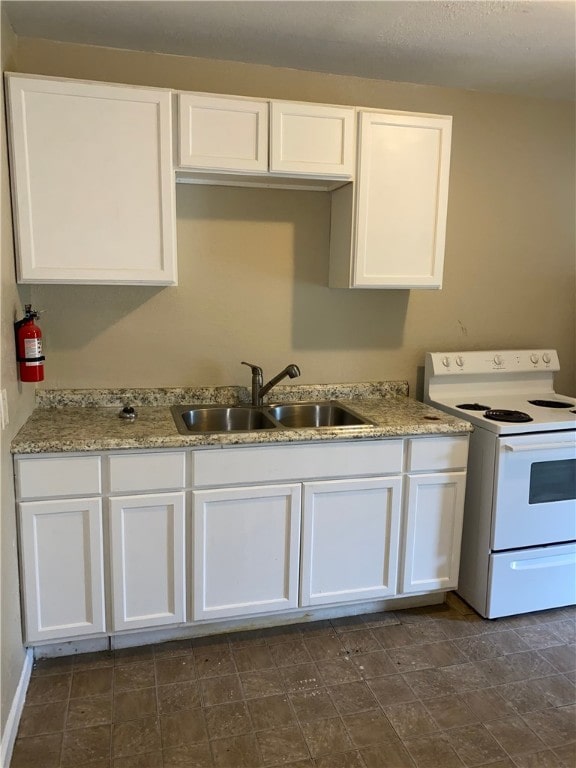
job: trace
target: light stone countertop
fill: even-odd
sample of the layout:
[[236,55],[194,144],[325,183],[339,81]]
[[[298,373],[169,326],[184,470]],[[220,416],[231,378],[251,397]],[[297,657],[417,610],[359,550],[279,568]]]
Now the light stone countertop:
[[[249,402],[249,391],[243,387],[207,387],[192,389],[119,390],[38,390],[37,395],[38,406],[12,442],[11,449],[14,454],[28,454],[162,448],[201,447],[224,447],[237,445],[291,443],[297,442],[372,439],[416,435],[460,434],[472,431],[470,424],[409,398],[407,382],[371,382],[365,383],[326,385],[291,385],[275,387],[269,402],[291,402],[335,399],[375,423],[367,426],[340,428],[285,429],[223,433],[212,433],[181,435],[177,429],[170,411],[170,404],[235,404]],[[118,418],[119,408],[127,404],[134,405],[139,415],[135,421],[126,421]]]

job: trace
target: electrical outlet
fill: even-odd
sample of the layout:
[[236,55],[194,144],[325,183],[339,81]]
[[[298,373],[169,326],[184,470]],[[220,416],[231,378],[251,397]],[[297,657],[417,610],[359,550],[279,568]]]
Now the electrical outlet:
[[1,428],[4,429],[9,423],[7,393],[6,389],[2,389],[1,393],[0,402],[0,416]]

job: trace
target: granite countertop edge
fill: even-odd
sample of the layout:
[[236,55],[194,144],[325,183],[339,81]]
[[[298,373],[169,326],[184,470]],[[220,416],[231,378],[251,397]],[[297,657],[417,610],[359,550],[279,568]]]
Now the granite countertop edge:
[[[394,437],[469,433],[472,428],[470,424],[408,397],[407,382],[366,382],[350,384],[306,385],[276,387],[269,402],[291,402],[336,399],[371,421],[370,425],[348,428],[285,429],[223,433],[179,434],[170,411],[170,404],[236,404],[249,402],[249,394],[245,387],[208,387],[184,389],[137,390],[45,390],[37,393],[37,407],[11,443],[12,454],[77,453],[116,450],[202,448],[336,441],[371,440]],[[139,415],[135,421],[124,421],[117,417],[119,406],[134,405]]]

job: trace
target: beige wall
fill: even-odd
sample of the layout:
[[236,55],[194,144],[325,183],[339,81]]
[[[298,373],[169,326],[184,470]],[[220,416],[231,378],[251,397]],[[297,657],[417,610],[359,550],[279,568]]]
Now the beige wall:
[[[24,656],[21,631],[15,511],[14,502],[12,460],[9,443],[33,408],[33,390],[24,388],[17,381],[14,354],[13,322],[16,315],[21,316],[21,308],[28,299],[29,289],[18,291],[15,280],[11,217],[3,96],[3,91],[0,98],[2,112],[0,116],[0,191],[1,225],[0,314],[1,326],[0,388],[7,390],[10,423],[6,429],[0,432],[0,460],[1,464],[0,485],[1,508],[0,513],[0,577],[1,581],[0,612],[0,732],[3,737],[6,722],[21,673]],[[0,18],[1,34],[2,68],[11,68],[16,45],[16,40],[2,9]]]
[[574,380],[575,279],[574,240],[574,110],[571,104],[232,63],[21,39],[18,47],[16,69],[27,72],[198,90],[452,114],[454,119],[445,276],[443,291],[346,291],[327,288],[329,200],[323,193],[206,188],[179,185],[177,193],[180,284],[177,288],[109,287],[34,287],[34,302],[47,313],[42,318],[47,358],[47,387],[165,386],[248,382],[248,371],[239,364],[245,358],[261,364],[269,375],[292,360],[302,367],[302,382],[408,378],[413,391],[425,350],[543,346],[558,348],[563,368],[557,388],[576,395]]

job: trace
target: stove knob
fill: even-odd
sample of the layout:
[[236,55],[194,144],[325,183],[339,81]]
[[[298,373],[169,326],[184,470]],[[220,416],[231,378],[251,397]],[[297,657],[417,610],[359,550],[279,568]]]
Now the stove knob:
[[493,360],[496,365],[502,365],[503,361],[503,359],[501,355],[498,354],[494,356]]
[[464,366],[464,360],[462,356],[457,356],[455,361],[457,366],[461,368]]
[[444,367],[449,368],[451,363],[450,358],[447,356],[446,356],[442,358],[442,363]]
[[533,353],[530,355],[530,359],[533,364],[537,364],[539,360],[539,356],[537,354]]
[[548,364],[551,362],[551,358],[550,354],[546,353],[545,352],[542,356],[542,361],[543,359],[544,363]]

